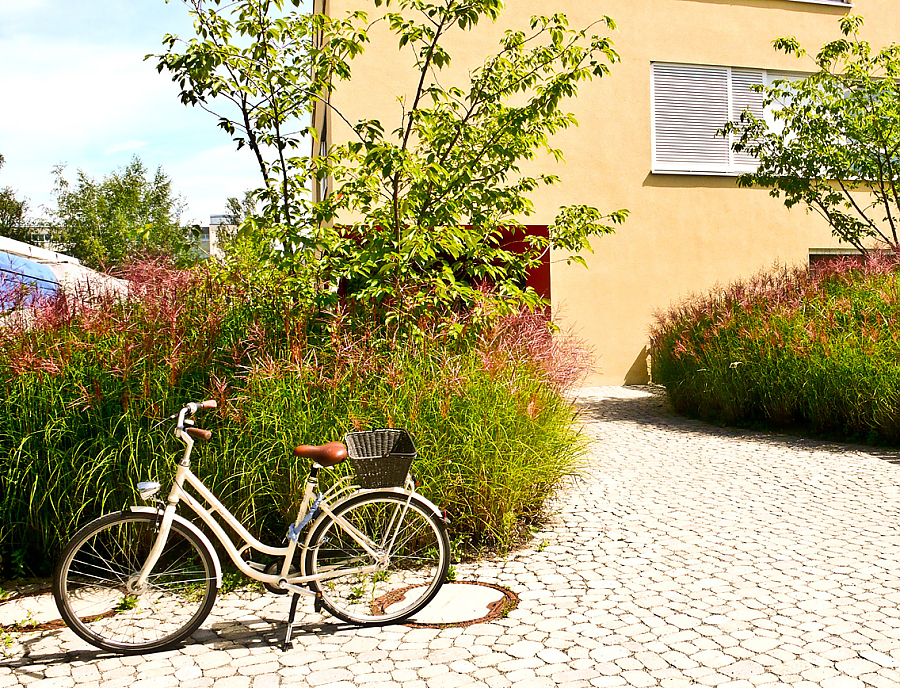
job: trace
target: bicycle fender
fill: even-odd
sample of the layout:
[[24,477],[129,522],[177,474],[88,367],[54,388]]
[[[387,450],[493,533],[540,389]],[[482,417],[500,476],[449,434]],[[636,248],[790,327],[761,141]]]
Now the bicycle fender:
[[[222,584],[222,571],[220,562],[217,554],[212,544],[205,534],[194,524],[178,514],[174,514],[172,519],[182,525],[196,535],[207,548],[212,557],[215,569],[216,576],[217,588],[221,588]],[[159,514],[159,509],[148,506],[132,506],[128,509],[133,512]]]

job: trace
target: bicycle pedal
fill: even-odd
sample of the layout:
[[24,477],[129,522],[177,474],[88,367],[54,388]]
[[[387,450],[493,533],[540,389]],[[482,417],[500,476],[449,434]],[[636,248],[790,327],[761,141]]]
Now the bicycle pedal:
[[314,601],[314,611],[319,614],[323,609],[323,607],[320,594],[316,594]]

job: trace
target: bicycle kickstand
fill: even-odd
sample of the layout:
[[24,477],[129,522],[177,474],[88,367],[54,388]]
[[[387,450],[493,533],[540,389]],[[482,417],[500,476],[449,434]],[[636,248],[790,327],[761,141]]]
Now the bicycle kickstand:
[[291,643],[291,637],[300,595],[297,593],[293,593],[292,596],[285,637],[282,647],[282,651],[286,651]]

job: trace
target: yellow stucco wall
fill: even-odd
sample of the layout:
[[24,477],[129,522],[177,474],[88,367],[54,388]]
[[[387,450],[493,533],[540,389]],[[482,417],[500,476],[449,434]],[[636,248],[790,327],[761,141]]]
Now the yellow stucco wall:
[[[838,18],[851,11],[867,18],[862,37],[879,46],[900,40],[900,15],[893,0],[859,0],[851,7],[785,0],[558,0],[551,5],[535,0],[507,0],[507,8],[498,25],[479,27],[450,46],[455,61],[445,87],[492,50],[505,27],[522,26],[530,15],[555,11],[567,13],[573,27],[585,26],[602,14],[610,14],[619,28],[612,36],[622,61],[612,67],[612,75],[583,86],[578,99],[569,104],[581,126],[558,135],[554,142],[566,155],[565,165],[542,159],[539,169],[560,175],[562,184],[535,194],[536,213],[527,223],[548,224],[561,204],[585,203],[607,210],[629,208],[631,215],[615,236],[596,239],[593,255],[586,255],[589,268],[557,262],[552,265],[553,307],[564,325],[584,338],[597,355],[596,383],[641,382],[645,368],[642,357],[654,311],[687,296],[775,264],[805,262],[810,248],[838,246],[823,221],[799,208],[789,211],[762,189],[737,189],[733,177],[651,174],[651,63],[655,61],[786,70],[809,69],[813,63],[775,53],[770,42],[777,36],[794,35],[812,51],[838,35]],[[354,65],[354,81],[336,94],[336,103],[348,118],[379,117],[393,126],[397,119],[396,95],[414,88],[410,75],[411,55],[397,52],[395,42],[376,32],[365,56]],[[360,0],[328,0],[327,11],[335,17],[361,4]],[[339,138],[347,133],[331,118],[332,135]]]

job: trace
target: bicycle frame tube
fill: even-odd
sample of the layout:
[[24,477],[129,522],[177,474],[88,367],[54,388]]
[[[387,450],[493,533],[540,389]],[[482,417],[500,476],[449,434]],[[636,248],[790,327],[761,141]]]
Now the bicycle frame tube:
[[[293,585],[303,584],[312,581],[358,573],[372,573],[377,568],[373,565],[317,574],[288,577],[291,562],[298,546],[298,541],[291,537],[285,547],[268,546],[256,539],[238,520],[190,470],[190,457],[195,440],[183,430],[187,409],[183,409],[177,418],[175,436],[185,443],[184,455],[178,466],[173,484],[168,496],[156,539],[136,581],[137,588],[141,589],[157,562],[170,532],[178,503],[183,500],[215,535],[239,570],[250,578],[279,587],[283,581]],[[310,536],[327,517],[347,533],[371,556],[377,560],[384,543],[374,543],[345,519],[335,515],[327,501],[323,499],[319,506],[322,513],[309,528],[303,548],[308,549]],[[283,557],[280,575],[266,574],[253,568],[242,558],[241,552],[248,547],[272,556]],[[299,526],[308,512],[315,496],[316,479],[314,471],[306,482],[303,499],[294,526]],[[220,517],[246,545],[238,550],[225,530],[213,516],[217,511]],[[325,496],[338,498],[337,504],[348,496],[349,486],[339,487],[343,481],[339,481]],[[211,508],[207,509],[184,489],[186,482]]]
[[[157,539],[138,579],[138,585],[143,584],[156,562],[168,536],[176,506],[182,500],[207,525],[222,545],[237,568],[250,578],[277,586],[284,580],[293,585],[356,573],[373,573],[377,567],[372,565],[313,575],[286,576],[299,543],[291,540],[283,547],[268,546],[256,539],[182,461],[178,467]],[[249,566],[225,530],[213,516],[217,512],[225,523],[252,549],[284,559],[280,574],[265,574]],[[378,545],[340,516],[335,516],[329,505],[323,501],[320,505],[321,514],[310,528],[310,534],[324,518],[329,518],[345,531],[373,558],[378,555]],[[308,481],[296,522],[299,523],[306,514],[314,498],[314,484]],[[207,508],[184,489],[186,483],[212,508]]]

